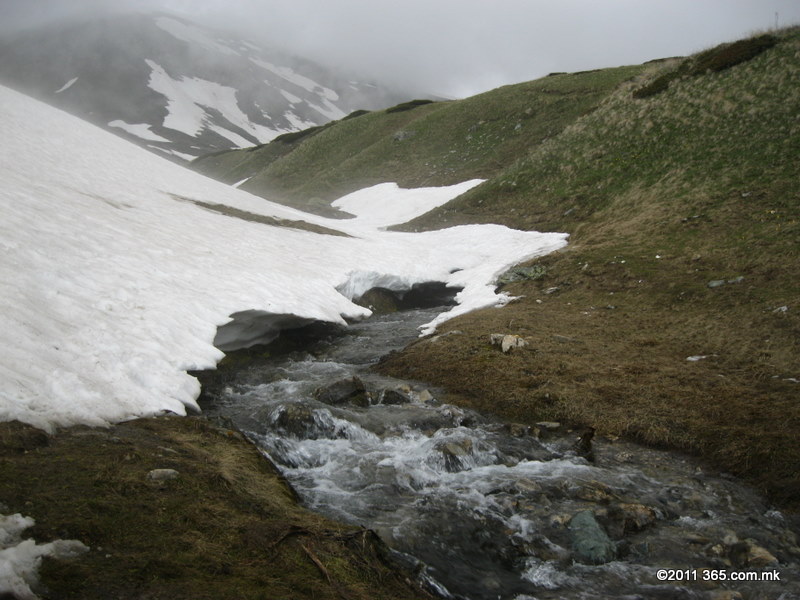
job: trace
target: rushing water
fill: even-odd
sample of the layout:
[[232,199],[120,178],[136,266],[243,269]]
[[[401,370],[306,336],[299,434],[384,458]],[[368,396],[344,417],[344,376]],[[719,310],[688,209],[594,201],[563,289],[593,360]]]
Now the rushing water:
[[[436,392],[416,383],[391,380],[370,372],[369,367],[388,352],[415,339],[418,325],[433,319],[437,310],[411,310],[365,321],[336,336],[317,341],[302,352],[284,354],[242,371],[236,380],[217,390],[206,390],[205,412],[230,418],[253,438],[280,468],[309,507],[328,516],[374,530],[415,569],[431,590],[446,598],[521,600],[557,598],[737,598],[721,595],[726,590],[738,590],[744,598],[800,598],[800,550],[788,519],[734,479],[705,472],[697,462],[678,455],[596,437],[593,463],[572,451],[577,433],[533,429],[505,424],[435,400]],[[336,405],[317,390],[338,389],[355,375],[364,383],[368,393]],[[596,543],[612,554],[596,565],[581,552],[578,546]],[[588,530],[603,530],[599,538],[583,538],[575,530],[580,520],[588,521]],[[729,581],[734,577],[779,577],[779,581]],[[659,569],[667,569],[669,581],[659,581]]]

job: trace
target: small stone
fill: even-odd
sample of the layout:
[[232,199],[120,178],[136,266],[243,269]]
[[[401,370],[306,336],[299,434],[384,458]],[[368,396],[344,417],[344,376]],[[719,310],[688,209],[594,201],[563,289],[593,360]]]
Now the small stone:
[[711,288],[711,289],[723,286],[727,283],[725,280],[712,280],[707,283],[707,287]]
[[564,528],[568,524],[572,516],[565,514],[551,516],[549,522],[550,527],[557,529]]
[[691,533],[685,534],[685,539],[688,543],[692,544],[705,545],[711,542],[710,538],[697,534]]
[[521,348],[527,346],[528,343],[525,339],[518,335],[512,334],[502,334],[496,333],[490,335],[490,341],[492,345],[500,346],[503,353],[507,353],[516,348]]
[[441,453],[444,458],[445,464],[445,469],[449,472],[457,472],[463,470],[463,465],[462,458],[472,455],[473,445],[472,439],[466,438],[461,440],[443,441],[434,448]]
[[584,485],[580,486],[574,494],[576,498],[590,502],[597,503],[601,503],[608,504],[614,497],[612,490],[606,485],[597,481],[592,481]]
[[286,432],[298,436],[303,436],[308,429],[314,424],[314,416],[311,408],[304,405],[294,403],[290,403],[285,405],[280,406],[271,416],[272,423]]
[[179,477],[179,472],[173,469],[155,469],[150,471],[147,475],[147,480],[159,482],[173,480]]

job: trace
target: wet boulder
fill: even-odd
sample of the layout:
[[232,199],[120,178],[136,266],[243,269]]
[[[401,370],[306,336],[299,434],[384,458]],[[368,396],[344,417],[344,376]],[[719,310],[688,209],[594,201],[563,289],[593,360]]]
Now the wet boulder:
[[526,436],[512,437],[512,435],[500,436],[491,440],[497,450],[500,461],[505,464],[515,464],[522,460],[533,461],[547,461],[555,458],[556,454],[541,443],[534,436]]
[[412,401],[411,397],[399,389],[385,389],[381,396],[381,403],[385,405],[396,405],[407,404]]
[[294,403],[282,405],[272,413],[271,418],[273,425],[291,435],[299,437],[304,437],[308,430],[314,426],[314,417],[313,410],[309,407],[305,405]]
[[604,522],[606,529],[611,536],[616,539],[620,539],[624,536],[641,531],[651,525],[657,520],[658,514],[654,508],[642,504],[632,503],[619,503],[612,505],[608,510]]
[[335,405],[350,404],[363,407],[369,406],[369,399],[365,385],[360,378],[355,376],[340,380],[323,387],[318,388],[313,395],[317,400],[326,404]]
[[594,513],[590,510],[585,510],[574,515],[569,524],[569,530],[572,547],[575,559],[580,562],[590,564],[602,564],[612,561],[616,556],[616,547],[596,519]]
[[447,472],[457,472],[464,469],[464,460],[473,454],[473,441],[469,437],[457,440],[445,440],[440,442],[435,446],[435,450],[439,453],[444,460],[444,465]]
[[777,558],[764,548],[760,546],[753,540],[749,539],[731,545],[728,551],[728,556],[733,566],[740,569],[747,568],[762,568],[770,566],[774,566],[778,564]]
[[378,315],[396,313],[401,307],[401,299],[395,291],[375,286],[353,301],[358,305],[363,306],[372,310],[374,314]]

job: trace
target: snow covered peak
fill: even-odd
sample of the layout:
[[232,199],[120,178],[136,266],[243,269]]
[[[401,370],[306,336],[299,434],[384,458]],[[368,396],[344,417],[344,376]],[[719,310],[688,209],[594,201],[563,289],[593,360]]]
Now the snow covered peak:
[[5,83],[108,129],[154,151],[182,161],[215,151],[263,144],[281,134],[318,125],[343,117],[355,110],[383,108],[407,98],[373,84],[353,82],[351,78],[289,54],[259,45],[229,33],[220,33],[173,16],[143,14],[98,17],[95,21],[51,26],[0,41],[0,74]]

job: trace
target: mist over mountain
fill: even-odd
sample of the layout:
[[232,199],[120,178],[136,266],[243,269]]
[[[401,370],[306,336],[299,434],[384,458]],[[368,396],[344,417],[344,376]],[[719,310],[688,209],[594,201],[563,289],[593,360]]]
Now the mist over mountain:
[[355,110],[383,108],[409,98],[380,84],[353,80],[348,75],[227,32],[215,31],[178,17],[162,13],[94,16],[55,23],[7,35],[0,42],[0,81],[112,131],[143,146],[179,160],[188,160],[210,152],[265,143],[283,133],[300,130],[344,117]]

